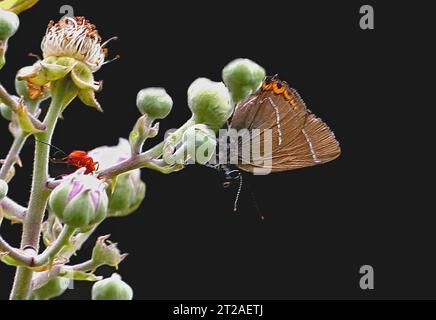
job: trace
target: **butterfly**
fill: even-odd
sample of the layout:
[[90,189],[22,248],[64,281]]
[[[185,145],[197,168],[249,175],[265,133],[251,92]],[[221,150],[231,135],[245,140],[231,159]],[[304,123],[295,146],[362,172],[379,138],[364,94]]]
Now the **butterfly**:
[[[287,82],[280,80],[276,75],[266,77],[257,91],[247,97],[236,105],[233,115],[229,124],[229,128],[239,130],[246,129],[250,132],[257,132],[255,135],[251,134],[238,140],[238,162],[235,167],[223,165],[219,168],[224,171],[226,178],[225,186],[229,185],[232,181],[239,180],[240,185],[235,203],[235,211],[242,185],[242,177],[240,170],[251,173],[272,172],[280,172],[313,166],[327,163],[339,157],[341,152],[340,146],[332,130],[319,118],[310,111],[296,90],[290,87]],[[242,157],[241,152],[246,144],[250,145],[252,150],[264,150],[256,155],[251,154],[249,159]],[[269,144],[269,149],[265,147]]]

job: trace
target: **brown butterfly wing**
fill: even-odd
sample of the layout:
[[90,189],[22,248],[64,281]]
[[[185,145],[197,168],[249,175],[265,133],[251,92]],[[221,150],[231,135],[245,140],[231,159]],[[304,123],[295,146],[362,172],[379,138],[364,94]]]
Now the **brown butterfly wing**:
[[[243,163],[239,165],[240,169],[250,172],[261,169],[267,172],[275,172],[291,170],[325,163],[336,159],[340,154],[340,147],[333,133],[325,123],[308,111],[303,101],[295,90],[288,87],[288,92],[291,98],[286,100],[283,95],[278,95],[271,91],[260,91],[255,95],[251,96],[239,104],[235,111],[235,115],[232,121],[232,128],[239,129],[246,128],[250,130],[255,129],[260,129],[260,137],[251,139],[252,149],[260,148],[261,154],[257,157],[250,159],[250,163]],[[265,135],[265,129],[272,129],[272,148],[271,152],[264,152],[264,138],[269,139],[271,136]],[[248,141],[240,141],[241,145]]]
[[[273,145],[273,150],[279,148],[297,137],[304,125],[307,115],[307,109],[304,103],[298,95],[294,96],[293,104],[282,98],[284,97],[260,90],[256,93],[251,95],[236,106],[230,127],[238,130],[246,128],[247,130],[259,129],[261,136],[261,140],[263,140],[263,131],[267,129],[272,129]],[[246,143],[243,139],[240,143]]]

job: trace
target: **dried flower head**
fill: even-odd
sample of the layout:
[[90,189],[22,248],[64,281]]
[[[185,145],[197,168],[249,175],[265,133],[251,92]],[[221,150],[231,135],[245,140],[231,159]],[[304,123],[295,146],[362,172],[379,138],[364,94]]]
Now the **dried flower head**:
[[70,76],[75,86],[69,89],[68,94],[64,96],[64,100],[63,104],[68,105],[75,97],[79,97],[84,104],[102,111],[102,109],[95,97],[95,91],[102,91],[102,81],[95,81],[93,73],[100,69],[106,62],[107,49],[105,47],[108,42],[117,38],[112,38],[103,43],[95,26],[83,17],[66,17],[55,23],[50,21],[46,34],[43,39],[41,45],[43,53],[43,60],[37,61],[34,65],[23,68],[17,73],[17,79],[26,81],[29,92],[34,97],[38,97],[42,95],[46,88],[50,87],[51,92],[57,88],[52,83]]
[[100,69],[104,63],[107,55],[107,50],[105,46],[108,42],[102,43],[102,40],[95,26],[83,17],[66,17],[56,23],[53,21],[50,22],[45,36],[42,41],[41,46],[44,58],[52,56],[61,57],[71,57],[84,63],[94,72]]

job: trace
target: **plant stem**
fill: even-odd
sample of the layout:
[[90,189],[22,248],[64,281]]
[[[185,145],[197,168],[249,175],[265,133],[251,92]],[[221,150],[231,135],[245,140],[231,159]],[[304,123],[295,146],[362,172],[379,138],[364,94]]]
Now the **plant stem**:
[[14,140],[10,150],[3,164],[0,169],[0,179],[6,180],[5,179],[7,178],[9,171],[14,165],[15,164],[21,150],[29,135],[29,134],[25,133],[21,131],[16,137]]
[[[68,79],[58,80],[52,94],[52,100],[45,119],[46,131],[44,132],[35,134],[37,140],[45,143],[36,143],[35,150],[35,158],[33,170],[33,176],[31,192],[28,210],[23,225],[22,241],[21,244],[22,248],[34,248],[35,252],[38,252],[41,227],[45,211],[50,190],[46,188],[46,183],[48,179],[48,167],[50,148],[49,144],[51,143],[53,132],[60,114],[65,106],[63,97],[66,90],[68,90]],[[32,270],[24,267],[18,267],[13,287],[10,298],[14,300],[28,299],[31,290]]]
[[11,246],[0,236],[0,253],[4,253],[8,256],[9,256],[18,262],[27,265],[31,266],[32,265],[34,260],[33,257],[25,255],[24,253],[19,251]]
[[103,265],[104,264],[98,263],[97,263],[93,260],[91,258],[90,260],[83,262],[79,264],[68,266],[64,266],[64,269],[67,270],[71,270],[84,272],[88,272],[96,270],[99,267]]
[[51,245],[41,254],[35,258],[35,266],[41,266],[49,262],[54,259],[59,252],[69,243],[71,237],[74,233],[76,229],[69,226],[65,225],[62,230],[55,242]]
[[[90,230],[84,233],[81,233],[76,236],[74,242],[72,246],[65,247],[60,251],[60,255],[65,258],[68,259],[78,251],[94,232],[98,226],[97,224]],[[62,266],[58,265],[54,265],[52,270],[42,272],[38,273],[33,277],[32,282],[32,290],[38,288],[53,278],[59,275]]]
[[20,205],[11,199],[7,197],[1,200],[0,201],[0,212],[2,212],[5,218],[14,222],[18,222],[22,223],[24,219],[25,215],[28,209]]
[[[137,169],[142,168],[148,168],[156,170],[160,168],[155,164],[151,163],[153,159],[156,159],[162,156],[165,140],[149,150],[138,155],[135,155],[128,159],[120,163],[99,172],[98,177],[101,179],[109,179],[126,172]],[[190,119],[181,127],[177,130],[171,135],[174,141],[177,142],[180,140],[184,132],[191,126],[195,124],[195,120]]]

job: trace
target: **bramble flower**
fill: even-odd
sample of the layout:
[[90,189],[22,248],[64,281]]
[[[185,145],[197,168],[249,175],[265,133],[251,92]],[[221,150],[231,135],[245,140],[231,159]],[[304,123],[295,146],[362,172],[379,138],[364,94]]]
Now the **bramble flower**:
[[118,274],[114,274],[109,278],[95,282],[92,288],[92,300],[132,300],[133,296],[133,290],[128,284],[124,282]]
[[71,227],[85,229],[98,223],[106,217],[108,205],[108,198],[105,190],[106,184],[94,176],[84,174],[85,168],[81,168],[74,173],[64,178],[64,181],[54,189],[50,196],[49,203],[50,207],[61,222]]
[[102,81],[96,82],[94,79],[93,73],[99,70],[105,63],[105,59],[107,55],[107,50],[105,47],[110,40],[103,42],[95,26],[83,17],[66,17],[56,23],[50,22],[46,34],[42,40],[41,47],[43,54],[43,60],[38,61],[32,66],[24,68],[20,71],[17,77],[20,80],[25,80],[37,88],[69,76],[74,84],[66,98],[66,104],[78,96],[85,105],[93,107],[102,112],[101,106],[95,98],[95,92],[102,90]]
[[213,130],[216,131],[222,127],[231,115],[233,111],[231,103],[230,93],[226,87],[222,82],[214,82],[206,78],[199,78],[190,85],[188,92],[188,104],[193,114],[195,122],[198,124],[205,124]]
[[[119,217],[128,215],[137,209],[140,205],[145,197],[146,187],[145,183],[141,179],[140,168],[132,171],[122,174],[116,177],[109,191],[109,205],[108,216],[115,217]],[[88,152],[88,155],[92,157],[95,161],[99,163],[99,169],[103,170],[108,168],[130,158],[131,152],[131,148],[129,142],[125,139],[120,139],[118,145],[110,147],[106,146],[100,147]]]

